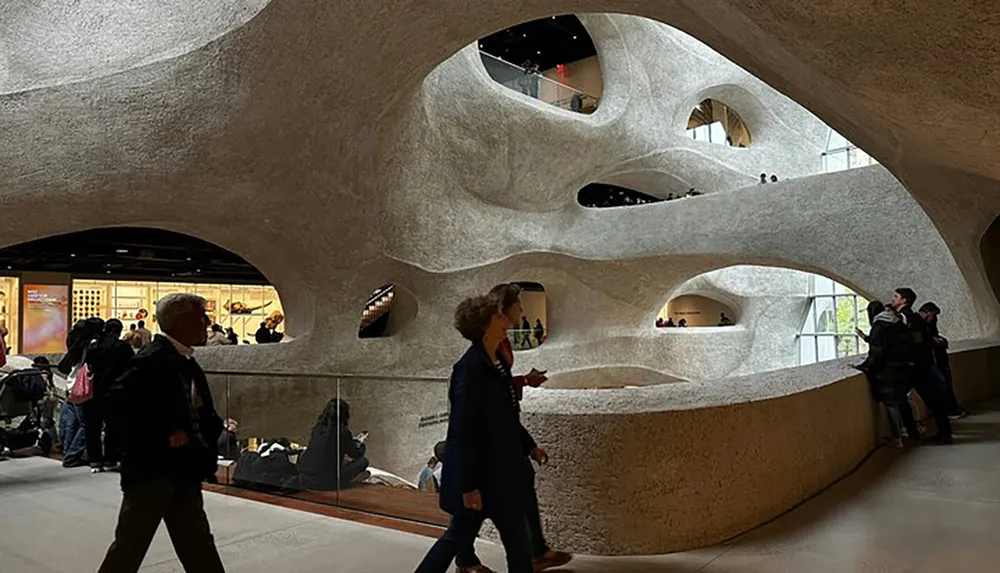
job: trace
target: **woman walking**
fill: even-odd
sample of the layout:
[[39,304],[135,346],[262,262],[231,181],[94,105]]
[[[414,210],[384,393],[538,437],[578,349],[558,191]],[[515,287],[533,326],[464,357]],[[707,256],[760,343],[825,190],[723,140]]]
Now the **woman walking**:
[[509,380],[511,367],[501,358],[497,357],[497,348],[506,337],[507,319],[490,297],[475,297],[460,303],[455,314],[455,327],[472,344],[454,367],[449,388],[450,412],[440,496],[440,507],[452,516],[448,529],[429,551],[417,569],[416,573],[445,573],[461,547],[471,545],[484,519],[493,520],[505,549],[508,573],[531,573],[533,568],[530,544],[526,522],[526,503],[532,487],[532,472],[525,448],[534,447],[518,419],[517,400]]

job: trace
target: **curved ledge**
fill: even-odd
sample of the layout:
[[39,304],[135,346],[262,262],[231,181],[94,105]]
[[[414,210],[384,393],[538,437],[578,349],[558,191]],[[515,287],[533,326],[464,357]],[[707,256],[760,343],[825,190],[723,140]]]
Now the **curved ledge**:
[[[524,423],[551,455],[551,464],[539,472],[538,491],[552,545],[576,552],[605,555],[658,554],[715,544],[764,523],[809,498],[856,467],[876,445],[881,417],[875,415],[865,378],[849,367],[850,358],[743,378],[609,390],[536,390],[526,393]],[[952,365],[961,400],[970,401],[994,393],[999,387],[989,375],[1000,363],[1000,346],[989,346],[952,354]]]

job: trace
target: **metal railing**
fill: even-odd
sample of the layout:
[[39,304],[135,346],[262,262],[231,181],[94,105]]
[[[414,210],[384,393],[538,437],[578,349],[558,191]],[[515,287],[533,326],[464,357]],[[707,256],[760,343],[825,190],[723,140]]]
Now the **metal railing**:
[[493,80],[508,88],[557,107],[571,111],[587,114],[593,113],[597,108],[600,100],[588,94],[540,74],[531,72],[521,67],[485,52],[479,51],[487,72]]

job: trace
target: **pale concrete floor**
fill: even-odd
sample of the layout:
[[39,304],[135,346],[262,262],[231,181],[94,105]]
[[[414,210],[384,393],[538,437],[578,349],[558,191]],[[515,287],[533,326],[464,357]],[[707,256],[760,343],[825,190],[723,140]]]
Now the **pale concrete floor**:
[[[1000,553],[1000,408],[958,422],[959,443],[949,447],[923,447],[908,451],[880,450],[859,472],[780,519],[727,544],[682,554],[636,558],[578,557],[564,572],[669,573],[701,571],[718,573],[933,572],[997,571]],[[111,538],[119,499],[116,475],[91,475],[85,470],[65,470],[51,460],[33,458],[0,462],[0,571],[6,573],[95,571]],[[243,573],[335,571],[363,573],[412,571],[432,541],[426,538],[209,493],[206,502],[222,557],[229,570]],[[144,563],[143,572],[181,572],[162,527]],[[480,553],[486,564],[500,568],[504,562],[499,547],[483,542]]]

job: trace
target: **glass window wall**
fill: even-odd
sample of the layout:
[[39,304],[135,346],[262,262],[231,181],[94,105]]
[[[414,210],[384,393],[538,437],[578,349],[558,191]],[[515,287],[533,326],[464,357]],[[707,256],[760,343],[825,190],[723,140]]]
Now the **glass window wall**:
[[870,330],[867,312],[868,301],[845,286],[823,276],[813,275],[810,278],[810,306],[799,334],[799,364],[807,364],[867,353],[867,344],[856,334],[856,328],[866,333]]
[[136,281],[94,280],[74,279],[73,284],[73,322],[94,316],[105,319],[116,318],[122,321],[126,327],[144,319],[148,328],[155,333],[159,331],[154,315],[156,301],[170,293],[195,293],[205,298],[210,319],[224,328],[232,328],[241,342],[254,343],[254,334],[268,315],[274,311],[284,311],[275,288],[268,285],[236,285]]
[[9,350],[9,354],[17,354],[18,348],[19,291],[19,279],[15,277],[0,276],[0,326],[5,327],[8,331],[5,342]]

